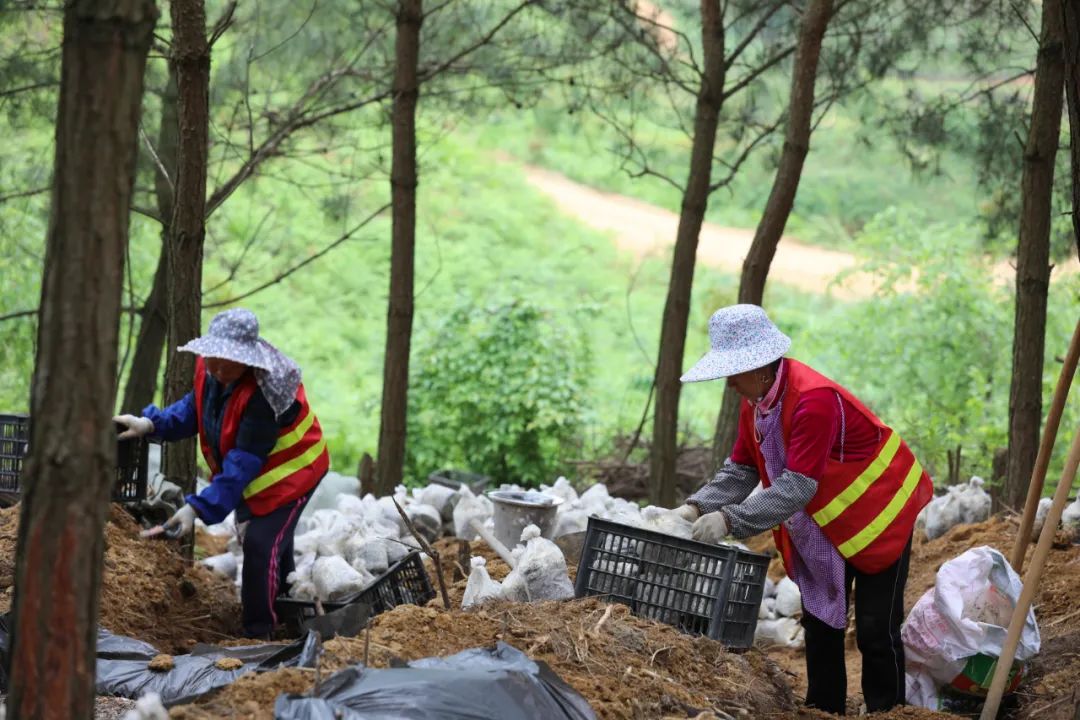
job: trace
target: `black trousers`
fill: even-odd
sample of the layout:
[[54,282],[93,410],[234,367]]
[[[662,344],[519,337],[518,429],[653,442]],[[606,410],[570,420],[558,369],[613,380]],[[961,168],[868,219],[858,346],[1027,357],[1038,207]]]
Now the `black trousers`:
[[[846,574],[846,596],[851,598],[853,584],[857,644],[862,656],[861,685],[868,712],[882,711],[905,703],[905,656],[900,632],[904,616],[904,591],[908,574],[911,545],[911,540],[896,563],[882,572],[871,574],[862,573],[848,563]],[[846,712],[847,678],[845,660],[845,630],[833,628],[806,612],[804,606],[802,624],[805,630],[806,659],[808,682],[806,706],[841,715]]]
[[243,541],[244,556],[241,591],[243,632],[246,637],[257,638],[268,638],[278,622],[273,605],[276,597],[287,590],[287,577],[295,568],[293,554],[294,531],[303,509],[311,497],[309,493],[264,516],[251,516]]

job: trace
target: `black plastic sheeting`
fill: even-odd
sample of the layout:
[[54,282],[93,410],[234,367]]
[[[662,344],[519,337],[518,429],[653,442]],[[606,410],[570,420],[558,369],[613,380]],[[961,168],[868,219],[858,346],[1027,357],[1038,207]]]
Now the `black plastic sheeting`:
[[275,705],[275,719],[280,720],[474,720],[595,720],[595,715],[585,699],[562,680],[545,663],[533,661],[520,651],[500,642],[495,649],[470,649],[449,657],[418,660],[400,668],[372,669],[356,666],[335,674],[317,688],[313,696],[279,695]]
[[[174,668],[166,673],[148,670],[148,663],[160,652],[151,645],[139,640],[114,634],[99,628],[96,657],[96,694],[137,699],[150,692],[158,693],[165,707],[189,702],[212,690],[229,685],[244,673],[269,671],[282,667],[314,667],[322,650],[318,633],[309,632],[306,637],[287,645],[267,644],[224,648],[198,644],[189,655],[173,655]],[[0,668],[0,692],[6,693],[8,688],[7,661],[10,615],[0,616],[0,654],[3,658]],[[219,658],[236,658],[243,662],[243,666],[235,670],[221,670],[213,665]]]
[[[136,699],[150,692],[157,693],[166,707],[190,702],[212,690],[228,685],[247,672],[263,672],[283,667],[314,667],[321,647],[318,634],[313,632],[289,645],[256,645],[225,648],[198,644],[189,655],[173,655],[174,668],[166,673],[148,670],[148,663],[158,652],[144,642],[114,635],[108,638],[105,655],[99,633],[96,679],[96,694]],[[214,663],[221,658],[236,658],[245,664],[234,670],[221,670]]]

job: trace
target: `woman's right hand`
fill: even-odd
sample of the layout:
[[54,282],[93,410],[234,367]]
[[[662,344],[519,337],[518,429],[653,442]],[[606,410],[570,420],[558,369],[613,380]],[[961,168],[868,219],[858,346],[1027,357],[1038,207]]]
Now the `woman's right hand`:
[[692,523],[696,521],[700,514],[698,509],[695,505],[685,504],[671,511],[676,515],[685,520]]

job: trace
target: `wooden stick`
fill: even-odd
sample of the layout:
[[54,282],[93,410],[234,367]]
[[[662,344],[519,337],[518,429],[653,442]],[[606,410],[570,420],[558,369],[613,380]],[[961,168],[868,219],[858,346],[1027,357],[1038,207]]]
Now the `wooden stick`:
[[435,565],[438,582],[445,608],[449,610],[451,606],[444,580],[440,555],[417,530],[409,517],[395,499],[391,499],[403,520],[407,528],[420,545],[423,550],[431,557]]
[[516,562],[509,550],[490,532],[474,519],[469,524],[506,563],[513,570],[516,566]]
[[1061,370],[1046,420],[1035,465],[1033,469],[1019,532],[1014,543],[1010,563],[1016,573],[1022,573],[1025,554],[1028,546],[1050,459],[1059,429],[1060,422],[1080,356],[1080,321],[1078,321]]
[[1080,430],[1078,430],[1071,446],[1062,478],[1057,488],[1028,570],[1024,578],[1023,588],[1009,626],[1005,642],[997,662],[996,668],[980,720],[993,720],[996,716],[1028,612],[1041,578],[1052,543],[1080,463]]

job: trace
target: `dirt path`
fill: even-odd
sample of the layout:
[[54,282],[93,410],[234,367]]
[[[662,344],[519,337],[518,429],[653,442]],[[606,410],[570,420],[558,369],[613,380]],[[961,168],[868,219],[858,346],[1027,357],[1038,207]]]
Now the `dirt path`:
[[[666,255],[676,235],[678,213],[632,198],[595,189],[575,182],[558,173],[533,166],[523,166],[528,183],[552,199],[563,212],[598,230],[610,233],[618,247],[640,258]],[[853,273],[841,284],[831,285],[840,273],[856,266],[859,261],[853,254],[803,244],[790,236],[783,236],[770,270],[770,279],[802,291],[831,295],[845,301],[872,297],[878,283],[866,273]],[[738,275],[753,238],[753,230],[727,227],[706,223],[701,230],[697,255],[698,262]],[[1015,281],[1015,269],[1009,262],[998,262],[992,274],[996,281],[1011,287]],[[1074,257],[1065,267],[1054,271],[1055,280],[1080,268]]]

